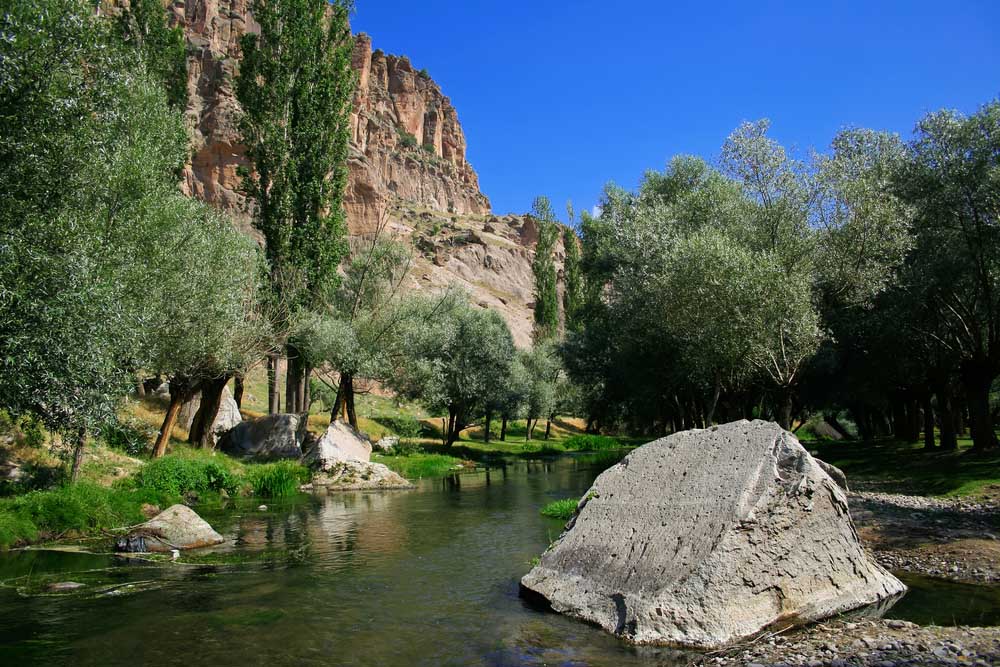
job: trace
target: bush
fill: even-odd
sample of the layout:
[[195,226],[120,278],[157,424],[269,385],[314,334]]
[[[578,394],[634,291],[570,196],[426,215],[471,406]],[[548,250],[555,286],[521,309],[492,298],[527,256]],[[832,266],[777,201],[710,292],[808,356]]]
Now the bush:
[[541,514],[548,517],[567,520],[573,516],[576,510],[579,501],[576,499],[568,498],[549,503],[540,510]]
[[310,474],[307,468],[295,461],[281,461],[273,463],[261,464],[248,466],[245,475],[245,480],[252,490],[253,495],[257,496],[273,498],[289,496],[297,493],[300,485],[309,480]]
[[225,491],[231,495],[237,494],[240,486],[239,478],[218,462],[192,458],[183,458],[172,455],[152,461],[144,466],[131,481],[134,488],[147,489],[166,497],[175,498],[192,493],[220,492]]
[[435,147],[431,144],[424,144],[422,147],[425,152],[431,155],[435,155]]
[[410,133],[403,131],[399,131],[399,140],[401,145],[405,148],[414,148],[418,145],[418,141],[416,137]]
[[575,451],[603,451],[620,449],[624,447],[622,443],[616,439],[608,436],[594,435],[575,435],[565,440],[561,443],[565,449]]
[[137,420],[130,420],[125,422],[119,421],[108,425],[101,429],[100,434],[101,439],[110,447],[122,451],[130,456],[136,457],[144,454],[148,451],[156,433],[153,428]]

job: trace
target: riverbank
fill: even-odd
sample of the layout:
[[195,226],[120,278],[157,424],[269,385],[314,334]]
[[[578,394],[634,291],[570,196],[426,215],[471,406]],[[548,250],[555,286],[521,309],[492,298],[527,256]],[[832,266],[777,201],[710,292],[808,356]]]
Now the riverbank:
[[892,667],[915,666],[927,667],[965,665],[988,667],[1000,663],[1000,627],[971,628],[927,626],[922,627],[910,622],[889,619],[873,621],[834,621],[794,630],[779,630],[722,651],[712,652],[692,663],[704,667],[719,665],[738,665],[746,667]]

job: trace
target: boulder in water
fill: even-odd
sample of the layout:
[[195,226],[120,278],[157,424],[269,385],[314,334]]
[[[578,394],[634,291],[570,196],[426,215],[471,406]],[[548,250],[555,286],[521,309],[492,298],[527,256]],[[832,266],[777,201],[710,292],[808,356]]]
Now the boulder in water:
[[370,462],[352,461],[340,461],[332,464],[328,469],[313,476],[309,490],[320,491],[376,490],[406,489],[412,488],[412,484],[383,464]]
[[350,461],[369,462],[372,450],[371,444],[365,439],[349,424],[336,419],[319,439],[311,438],[305,443],[303,462],[311,467],[321,470],[329,470],[335,463]]
[[849,514],[845,493],[792,435],[773,423],[740,421],[708,429],[683,432],[642,446],[597,478],[564,532],[521,581],[525,590],[543,596],[554,610],[588,621],[633,642],[713,648],[745,638],[777,622],[808,622],[889,599],[905,591],[903,584],[868,557],[861,546]]
[[298,459],[302,457],[302,446],[308,436],[308,414],[274,414],[251,420],[243,421],[225,433],[219,440],[219,449],[230,455],[261,460]]
[[178,504],[170,507],[152,519],[136,527],[126,536],[118,540],[115,550],[123,552],[166,552],[210,546],[222,543],[225,539],[219,534],[195,512],[185,505]]

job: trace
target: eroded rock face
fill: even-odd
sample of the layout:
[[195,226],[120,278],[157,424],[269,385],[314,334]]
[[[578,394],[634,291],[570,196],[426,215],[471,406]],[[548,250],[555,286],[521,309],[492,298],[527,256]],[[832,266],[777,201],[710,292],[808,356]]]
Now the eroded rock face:
[[587,620],[633,642],[674,644],[704,648],[717,647],[748,636],[777,621],[811,621],[891,598],[905,591],[905,586],[865,555],[851,521],[844,492],[792,436],[773,423],[740,421],[706,430],[687,431],[644,445],[598,477],[560,538],[522,580],[523,587],[545,597],[556,611]]
[[336,419],[328,428],[321,437],[308,439],[304,447],[303,463],[315,469],[326,471],[339,462],[352,461],[369,462],[373,446],[365,439],[349,424]]
[[182,550],[210,546],[222,543],[225,539],[219,534],[193,510],[185,505],[178,504],[172,506],[160,513],[152,519],[136,527],[125,537],[118,540],[116,547],[117,551],[138,552],[169,552],[174,549]]
[[222,436],[219,442],[219,449],[229,455],[265,461],[284,459],[298,459],[302,457],[302,447],[308,436],[308,414],[288,414],[280,413],[242,422]]

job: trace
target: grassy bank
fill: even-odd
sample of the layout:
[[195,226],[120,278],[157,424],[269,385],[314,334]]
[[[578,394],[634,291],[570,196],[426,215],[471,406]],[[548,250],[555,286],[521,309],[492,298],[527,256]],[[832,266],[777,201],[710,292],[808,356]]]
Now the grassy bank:
[[388,455],[376,454],[372,455],[372,461],[385,465],[405,478],[412,480],[422,478],[446,476],[462,469],[466,463],[463,459],[448,455],[422,452],[414,452],[403,455]]

